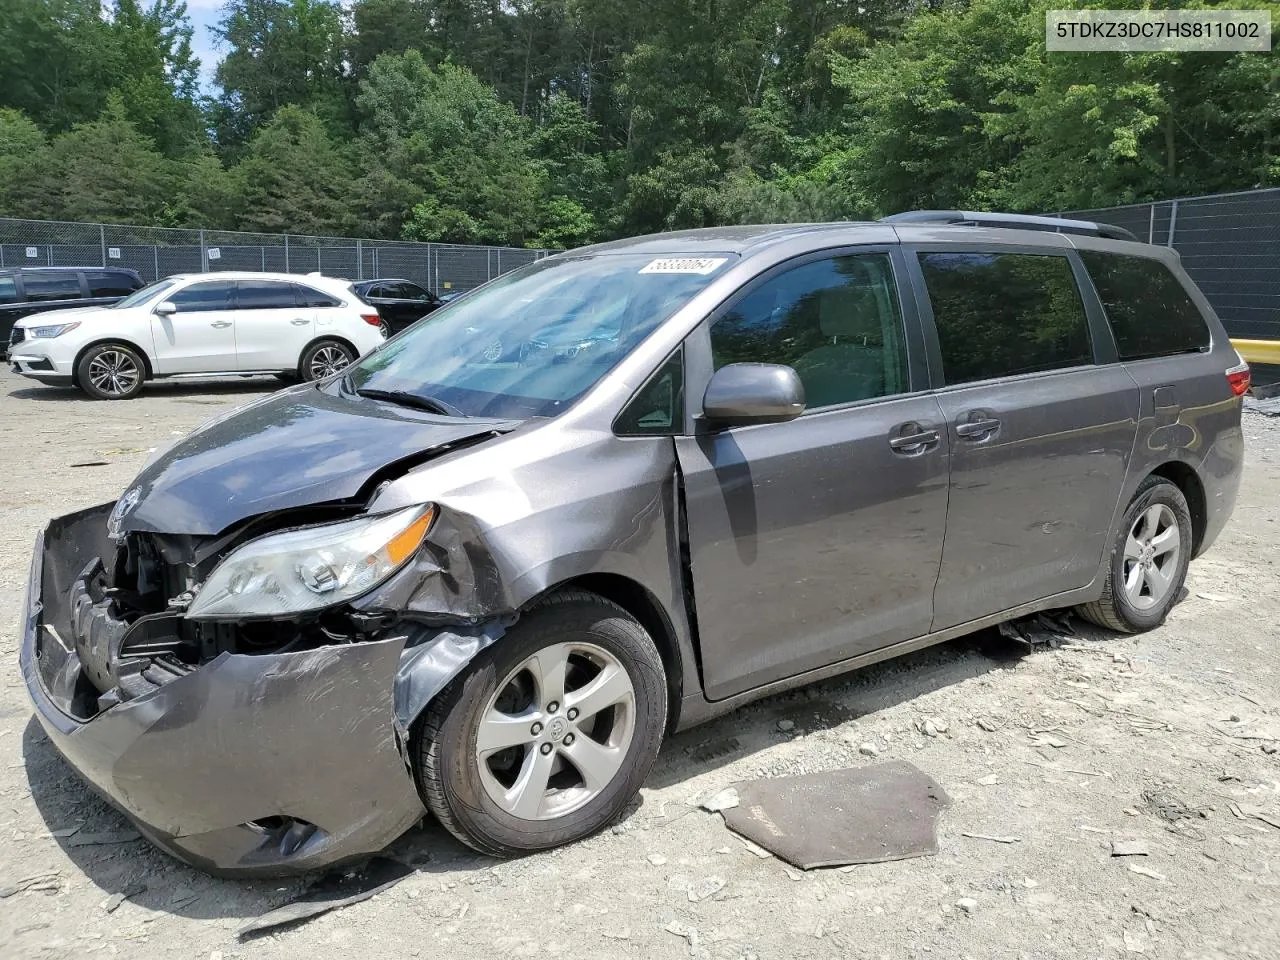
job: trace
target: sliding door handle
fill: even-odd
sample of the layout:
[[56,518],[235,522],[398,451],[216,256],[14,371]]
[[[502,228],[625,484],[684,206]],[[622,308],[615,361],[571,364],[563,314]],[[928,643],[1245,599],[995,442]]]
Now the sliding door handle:
[[996,432],[1001,425],[1001,421],[993,418],[986,418],[960,422],[956,426],[956,433],[960,438],[973,440],[982,439]]

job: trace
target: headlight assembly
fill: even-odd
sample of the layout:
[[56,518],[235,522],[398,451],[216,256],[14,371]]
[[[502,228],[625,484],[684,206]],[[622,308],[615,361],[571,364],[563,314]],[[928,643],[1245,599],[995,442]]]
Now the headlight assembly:
[[50,339],[55,338],[80,326],[80,322],[71,322],[61,324],[30,327],[26,328],[28,333],[32,338],[43,339]]
[[353,599],[375,587],[402,566],[422,544],[435,514],[434,506],[428,505],[389,513],[267,535],[236,548],[218,564],[190,605],[187,616],[217,618],[284,615],[320,609]]

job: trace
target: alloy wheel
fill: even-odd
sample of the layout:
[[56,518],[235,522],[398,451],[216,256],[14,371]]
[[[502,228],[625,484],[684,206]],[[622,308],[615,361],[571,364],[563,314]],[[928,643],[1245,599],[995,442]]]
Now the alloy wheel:
[[1164,503],[1155,503],[1139,514],[1130,531],[1124,545],[1123,582],[1126,598],[1137,610],[1148,610],[1160,603],[1167,595],[1177,575],[1180,560],[1181,540],[1177,519],[1172,509]]
[[89,378],[94,387],[105,394],[119,396],[127,394],[134,389],[141,377],[141,372],[136,362],[129,354],[119,350],[109,349],[101,352],[90,361],[88,372]]
[[601,793],[623,766],[635,731],[635,691],[627,670],[611,652],[589,643],[560,643],[544,647],[523,661],[499,685],[481,715],[476,732],[475,750],[483,786],[490,799],[508,814],[528,821],[558,818],[582,807]]
[[325,345],[316,350],[309,365],[309,373],[312,380],[319,380],[337,373],[344,369],[350,364],[351,360],[346,351],[335,345]]

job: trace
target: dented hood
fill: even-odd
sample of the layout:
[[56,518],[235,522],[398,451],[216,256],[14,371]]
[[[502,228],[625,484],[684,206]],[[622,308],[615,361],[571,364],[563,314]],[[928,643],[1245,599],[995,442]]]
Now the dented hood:
[[212,536],[238,522],[270,511],[350,499],[382,468],[419,462],[434,451],[489,434],[508,432],[520,421],[451,418],[347,394],[335,389],[304,385],[267,396],[201,426],[145,467],[116,506],[121,530]]

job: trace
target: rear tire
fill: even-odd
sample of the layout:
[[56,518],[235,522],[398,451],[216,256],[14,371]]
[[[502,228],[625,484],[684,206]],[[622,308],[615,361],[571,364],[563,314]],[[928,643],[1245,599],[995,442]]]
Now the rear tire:
[[1188,568],[1193,544],[1193,528],[1186,499],[1178,487],[1162,477],[1152,476],[1142,481],[1121,521],[1113,540],[1102,596],[1097,601],[1076,607],[1078,614],[1095,624],[1124,633],[1142,632],[1161,625],[1179,598]]
[[503,639],[486,649],[433,702],[415,726],[411,752],[420,793],[431,812],[458,840],[491,857],[510,857],[576,841],[618,820],[638,791],[657,757],[667,718],[667,690],[662,662],[652,638],[636,620],[615,604],[587,591],[567,591],[551,595],[525,614]]
[[339,372],[351,364],[356,358],[354,351],[344,343],[336,340],[326,339],[311,344],[303,353],[300,359],[298,374],[301,379],[308,382],[323,379]]
[[78,362],[76,369],[76,383],[90,398],[98,400],[118,400],[129,399],[137,395],[142,389],[146,373],[145,362],[136,350],[121,343],[106,343],[96,345],[87,350]]

